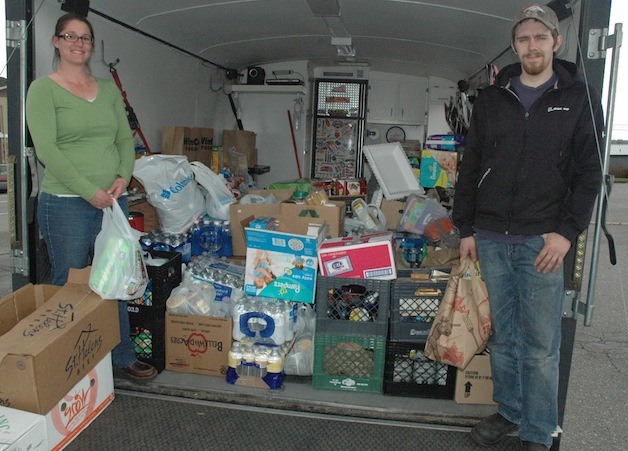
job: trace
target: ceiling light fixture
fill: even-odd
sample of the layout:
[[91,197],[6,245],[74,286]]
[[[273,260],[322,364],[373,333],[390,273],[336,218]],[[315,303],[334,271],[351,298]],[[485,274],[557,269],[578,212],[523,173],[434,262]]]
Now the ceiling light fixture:
[[332,37],[331,40],[332,45],[336,46],[338,56],[343,57],[356,57],[356,51],[352,44],[352,37]]

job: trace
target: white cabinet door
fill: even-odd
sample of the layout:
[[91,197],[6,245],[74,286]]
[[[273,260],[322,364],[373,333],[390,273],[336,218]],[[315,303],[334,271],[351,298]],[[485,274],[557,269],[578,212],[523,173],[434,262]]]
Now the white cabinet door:
[[368,105],[368,116],[367,120],[371,122],[388,123],[392,123],[395,119],[397,106],[398,84],[397,78],[390,77],[394,74],[371,74],[369,81],[369,89],[367,101]]
[[374,123],[418,125],[422,125],[426,123],[427,100],[426,96],[427,84],[427,78],[380,72],[371,72],[369,83],[368,112],[367,121]]
[[413,77],[407,79],[403,78],[399,80],[397,115],[397,123],[416,125],[423,125],[426,121],[427,99],[427,78]]

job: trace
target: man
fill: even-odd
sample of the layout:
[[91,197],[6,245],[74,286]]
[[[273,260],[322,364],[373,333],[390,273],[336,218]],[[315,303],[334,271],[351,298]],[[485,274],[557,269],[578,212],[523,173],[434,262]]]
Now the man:
[[561,313],[564,287],[562,266],[564,258],[578,234],[587,227],[601,181],[599,148],[602,144],[603,118],[599,97],[576,79],[576,65],[553,57],[563,42],[555,13],[547,6],[531,5],[517,14],[512,27],[512,47],[521,62],[506,67],[498,74],[497,83],[484,90],[476,100],[454,200],[453,218],[461,234],[460,255],[479,258],[491,301],[492,333],[489,343],[497,412],[476,425],[471,434],[474,440],[483,445],[495,444],[508,434],[517,430],[525,449],[547,449],[552,443],[551,435],[557,425],[557,400]]

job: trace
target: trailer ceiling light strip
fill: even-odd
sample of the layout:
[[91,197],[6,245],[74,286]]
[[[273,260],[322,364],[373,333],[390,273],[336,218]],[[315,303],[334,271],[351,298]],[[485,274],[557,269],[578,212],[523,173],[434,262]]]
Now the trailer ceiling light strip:
[[234,71],[234,69],[227,68],[221,65],[206,59],[189,51],[143,31],[131,25],[125,23],[121,21],[91,8],[90,7],[89,11],[109,21],[147,37],[167,46],[207,63],[228,73]]

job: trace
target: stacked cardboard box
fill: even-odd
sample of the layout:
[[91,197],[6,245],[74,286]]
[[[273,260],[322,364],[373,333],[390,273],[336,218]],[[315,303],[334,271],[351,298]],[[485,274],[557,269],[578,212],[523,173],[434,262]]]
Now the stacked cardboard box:
[[[90,289],[88,284],[90,268],[71,270],[66,285],[62,287],[28,284],[0,300],[0,402],[6,407],[45,416],[47,448],[57,449],[63,447],[91,422],[113,400],[113,381],[110,352],[120,342],[117,302],[102,299]],[[39,421],[33,422],[31,417],[25,416],[16,423],[17,433],[11,437],[30,442],[31,434],[39,434]],[[40,438],[35,438],[36,443],[44,443]]]

